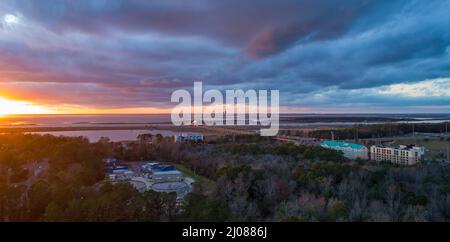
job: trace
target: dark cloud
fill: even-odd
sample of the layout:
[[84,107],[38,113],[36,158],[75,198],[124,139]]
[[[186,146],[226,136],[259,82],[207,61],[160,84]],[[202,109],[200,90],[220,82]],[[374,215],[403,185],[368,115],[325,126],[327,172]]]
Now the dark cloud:
[[161,0],[152,1],[138,0],[103,0],[93,1],[89,0],[71,1],[42,1],[14,0],[9,4],[14,6],[16,11],[20,12],[43,25],[52,31],[63,33],[74,31],[80,31],[100,35],[107,34],[113,31],[122,31],[135,33],[150,32],[159,32],[169,34],[186,36],[199,35],[217,39],[229,43],[241,43],[252,37],[255,31],[259,31],[265,26],[278,19],[291,18],[299,6],[298,2],[281,0],[276,4],[270,1],[261,1],[256,4],[249,1],[232,0],[228,1],[215,1],[199,0],[189,1]]
[[[330,0],[230,1],[180,1],[168,0],[148,1],[126,0],[33,1],[29,0],[4,0],[0,4],[0,84],[9,90],[56,103],[60,102],[103,107],[127,107],[153,105],[169,106],[170,93],[177,88],[192,88],[193,80],[203,80],[205,86],[223,89],[227,88],[280,89],[285,106],[306,105],[312,107],[331,105],[337,107],[337,97],[328,91],[334,88],[343,101],[338,105],[344,107],[348,104],[390,106],[387,104],[436,106],[448,102],[447,98],[388,97],[378,98],[376,93],[360,94],[359,98],[351,97],[354,90],[370,92],[371,88],[398,83],[412,83],[424,80],[450,76],[450,18],[447,12],[450,7],[450,1],[414,1]],[[7,23],[3,17],[11,13],[21,20],[17,23]]]
[[354,23],[357,18],[362,16],[372,9],[374,1],[312,1],[303,3],[296,16],[292,18],[289,22],[275,22],[273,27],[269,27],[257,35],[250,43],[247,48],[247,54],[253,58],[262,58],[277,53],[286,49],[290,46],[299,41],[303,43],[312,41],[316,41],[335,38],[345,33]]

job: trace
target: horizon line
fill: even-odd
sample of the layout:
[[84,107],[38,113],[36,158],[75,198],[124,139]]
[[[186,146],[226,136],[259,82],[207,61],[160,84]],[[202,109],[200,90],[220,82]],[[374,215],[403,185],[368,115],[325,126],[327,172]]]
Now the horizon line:
[[[353,114],[357,115],[370,114],[374,115],[378,114],[395,115],[409,115],[413,114],[446,115],[450,115],[450,112],[444,112],[440,113],[432,112],[407,112],[403,113],[393,112],[392,113],[388,112],[385,113],[381,112],[286,112],[282,113],[279,113],[279,115],[288,115],[286,114],[294,115],[298,114],[309,115],[325,115],[348,114],[346,115]],[[171,113],[38,113],[34,114],[30,113],[31,114],[10,114],[0,115],[0,117],[17,116],[42,116],[46,115],[61,116],[68,115],[66,116],[73,115],[171,115]],[[193,116],[196,113],[192,113]],[[249,113],[244,113],[247,114]]]

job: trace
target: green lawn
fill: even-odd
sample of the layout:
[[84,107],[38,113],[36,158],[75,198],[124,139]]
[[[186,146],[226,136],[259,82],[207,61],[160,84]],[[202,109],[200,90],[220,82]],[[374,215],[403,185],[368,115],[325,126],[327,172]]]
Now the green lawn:
[[197,186],[203,191],[206,193],[210,192],[213,189],[214,185],[214,181],[211,180],[205,177],[194,173],[194,171],[182,165],[178,164],[174,164],[175,167],[181,172],[182,172],[184,176],[190,177],[194,179],[195,181],[196,186]]

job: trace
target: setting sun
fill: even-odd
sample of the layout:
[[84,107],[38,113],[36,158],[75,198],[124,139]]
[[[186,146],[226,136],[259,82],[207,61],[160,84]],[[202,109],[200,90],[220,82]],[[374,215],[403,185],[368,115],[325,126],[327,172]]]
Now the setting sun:
[[10,100],[0,97],[0,115],[21,114],[39,114],[48,113],[48,110],[38,105],[25,101],[18,101]]

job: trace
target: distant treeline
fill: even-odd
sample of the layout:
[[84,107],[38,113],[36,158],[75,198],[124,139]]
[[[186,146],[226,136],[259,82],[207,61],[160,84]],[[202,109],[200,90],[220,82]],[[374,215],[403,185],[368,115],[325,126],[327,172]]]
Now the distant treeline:
[[334,138],[343,140],[344,139],[353,139],[357,136],[359,139],[372,138],[376,138],[396,136],[408,134],[412,134],[413,132],[434,133],[442,133],[446,132],[446,123],[440,123],[432,124],[428,123],[416,124],[409,124],[404,123],[400,124],[387,124],[365,125],[356,125],[348,128],[337,130],[318,130],[310,132],[310,137],[325,139],[332,139],[332,131],[334,134]]
[[307,123],[322,122],[384,122],[407,121],[413,121],[414,119],[409,118],[405,118],[383,117],[379,116],[369,117],[360,116],[362,117],[335,116],[337,117],[331,116],[311,116],[309,117],[280,117],[280,121],[283,122],[303,122]]

